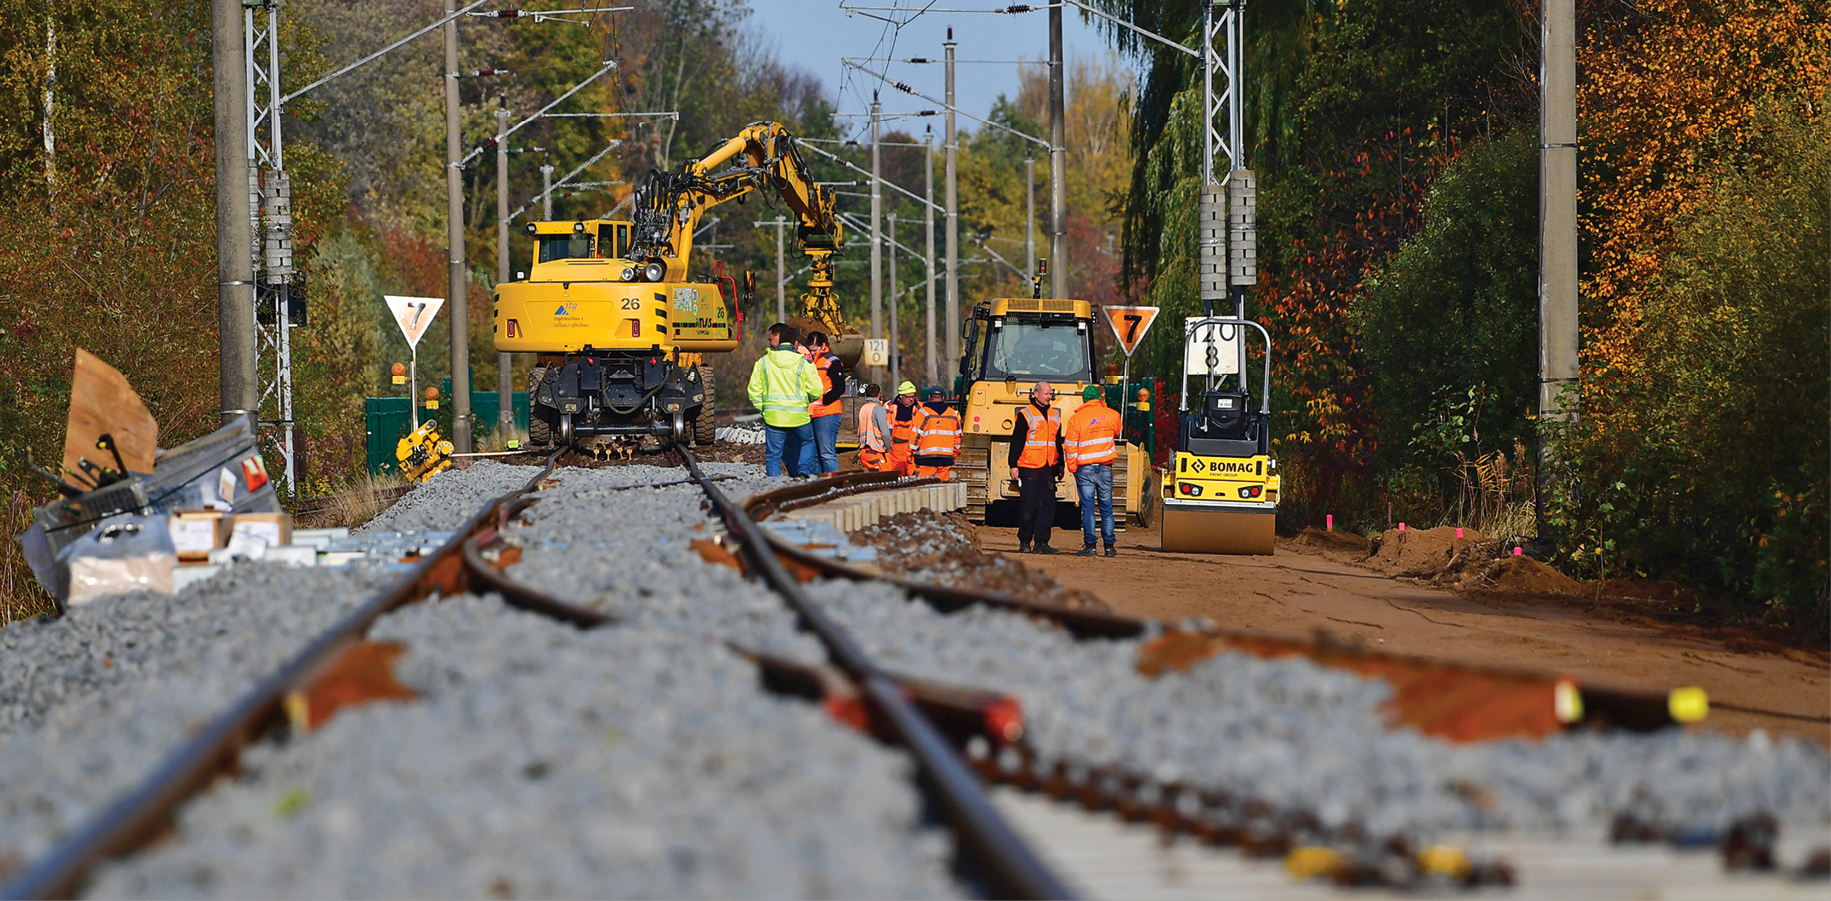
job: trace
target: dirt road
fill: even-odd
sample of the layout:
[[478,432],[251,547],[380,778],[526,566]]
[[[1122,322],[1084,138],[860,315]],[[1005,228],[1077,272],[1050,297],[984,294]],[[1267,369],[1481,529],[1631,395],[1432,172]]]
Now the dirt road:
[[[1346,554],[1327,555],[1280,538],[1277,554],[1269,557],[1219,557],[1162,552],[1155,533],[1134,527],[1120,536],[1120,557],[1079,558],[1068,552],[1080,548],[1079,530],[1058,531],[1052,543],[1065,552],[1054,556],[1023,555],[1015,559],[1048,572],[1067,587],[1089,591],[1121,613],[1174,620],[1204,616],[1227,628],[1306,638],[1323,628],[1337,640],[1398,653],[1488,665],[1563,672],[1599,685],[1656,689],[1698,684],[1708,691],[1714,709],[1703,727],[1741,734],[1755,728],[1806,735],[1831,745],[1831,666],[1821,654],[1789,649],[1745,650],[1683,628],[1598,614],[1569,599],[1552,596],[1458,594],[1394,578],[1349,562]],[[1014,554],[1016,543],[1014,528],[980,527],[979,540],[984,552]]]

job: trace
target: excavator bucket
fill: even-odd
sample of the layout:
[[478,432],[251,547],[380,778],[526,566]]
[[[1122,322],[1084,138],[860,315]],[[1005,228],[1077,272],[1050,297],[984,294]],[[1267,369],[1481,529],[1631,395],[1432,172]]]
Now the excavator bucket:
[[1166,502],[1161,513],[1161,549],[1168,552],[1238,555],[1271,555],[1274,549],[1275,513],[1269,510],[1242,510],[1207,504]]
[[855,369],[864,352],[864,336],[849,326],[843,324],[839,330],[834,330],[831,325],[805,315],[792,318],[788,324],[793,325],[804,334],[814,331],[827,333],[831,352],[840,359],[842,366],[849,372]]

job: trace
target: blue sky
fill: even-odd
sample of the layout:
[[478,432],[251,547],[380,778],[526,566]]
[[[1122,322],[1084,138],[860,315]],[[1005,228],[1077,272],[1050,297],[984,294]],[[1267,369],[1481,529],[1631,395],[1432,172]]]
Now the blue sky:
[[[965,63],[969,60],[1034,61],[1046,57],[1048,49],[1048,12],[1041,10],[1017,15],[926,12],[898,30],[866,14],[907,19],[909,14],[862,8],[899,6],[911,11],[927,6],[939,9],[991,9],[1007,5],[1008,0],[944,0],[913,4],[908,0],[846,0],[859,11],[849,17],[837,0],[752,0],[748,27],[786,63],[816,75],[841,113],[866,113],[875,79],[843,67],[841,57],[923,57],[937,60],[935,64],[864,63],[938,100],[943,97],[944,75],[940,60],[947,27],[952,25],[957,43],[956,106],[963,112],[985,117],[1000,93],[1015,97],[1018,81],[1016,65]],[[1064,14],[1064,40],[1068,59],[1108,53],[1108,44],[1074,9]],[[939,107],[935,104],[886,87],[881,91],[885,115]],[[941,117],[890,122],[885,127],[920,134],[924,125],[933,124],[938,139],[943,127]],[[869,134],[863,117],[840,119],[842,132]],[[959,127],[978,131],[978,124],[962,116]]]

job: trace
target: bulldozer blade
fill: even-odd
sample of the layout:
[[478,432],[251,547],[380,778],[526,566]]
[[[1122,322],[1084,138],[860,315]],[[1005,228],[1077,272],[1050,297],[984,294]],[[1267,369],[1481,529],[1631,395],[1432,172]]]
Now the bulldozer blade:
[[1270,509],[1263,512],[1191,505],[1166,505],[1161,512],[1161,547],[1164,551],[1234,555],[1272,555],[1275,533],[1275,515]]

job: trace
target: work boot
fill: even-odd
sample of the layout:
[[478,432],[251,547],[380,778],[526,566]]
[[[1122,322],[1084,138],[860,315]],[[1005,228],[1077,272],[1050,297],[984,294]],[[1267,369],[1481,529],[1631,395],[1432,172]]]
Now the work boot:
[[1109,557],[1116,557],[1116,546],[1113,544],[1106,544],[1104,550],[1104,556]]
[[1077,553],[1077,556],[1084,557],[1090,557],[1097,556],[1098,550],[1097,545],[1093,544],[1085,544],[1083,548]]
[[1031,553],[1031,542],[1020,540],[1018,544],[1017,553],[1024,554]]
[[1033,547],[1032,552],[1041,555],[1053,555],[1059,552],[1048,544],[1043,544],[1039,543]]

